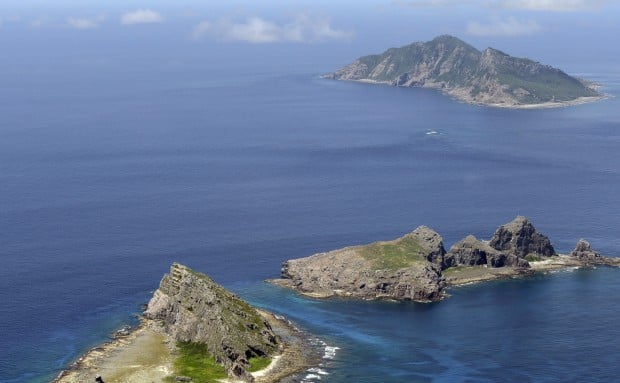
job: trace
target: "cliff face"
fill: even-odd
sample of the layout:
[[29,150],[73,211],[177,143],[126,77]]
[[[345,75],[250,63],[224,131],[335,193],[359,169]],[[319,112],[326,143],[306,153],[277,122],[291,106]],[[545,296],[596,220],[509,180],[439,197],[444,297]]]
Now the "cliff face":
[[419,42],[398,48],[391,48],[381,54],[361,57],[352,63],[324,77],[340,80],[367,81],[388,84],[396,86],[413,86],[437,88],[448,94],[467,102],[503,106],[532,105],[554,102],[567,102],[583,97],[597,97],[601,95],[582,81],[570,76],[558,69],[528,59],[513,57],[492,48],[488,48],[481,52],[456,37],[445,35],[428,42]]
[[548,237],[538,232],[530,221],[526,218],[522,216],[518,216],[512,221],[498,228],[489,243],[490,246],[499,251],[503,251],[521,258],[523,258],[529,255],[547,257],[557,255]]
[[253,377],[247,372],[250,358],[272,355],[278,348],[278,340],[270,326],[254,308],[210,279],[206,275],[193,271],[185,266],[176,263],[171,266],[170,273],[165,275],[149,303],[144,316],[162,321],[166,332],[178,341],[186,341],[206,344],[210,353],[223,365],[231,376],[251,382]]
[[480,266],[482,265],[495,268],[500,267],[506,267],[529,268],[529,262],[513,254],[509,254],[496,250],[487,243],[478,239],[471,234],[464,239],[456,243],[450,250],[446,256],[445,264],[447,268],[455,266]]

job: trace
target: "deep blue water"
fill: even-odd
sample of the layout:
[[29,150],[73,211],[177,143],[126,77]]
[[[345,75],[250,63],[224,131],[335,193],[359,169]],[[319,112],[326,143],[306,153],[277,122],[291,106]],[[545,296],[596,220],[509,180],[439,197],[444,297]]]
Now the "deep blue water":
[[[139,72],[123,73],[116,67],[93,74],[55,73],[2,74],[0,105],[0,382],[45,382],[85,350],[105,340],[113,330],[132,320],[174,260],[204,272],[250,301],[284,315],[338,350],[333,360],[326,360],[324,382],[475,382],[613,381],[618,375],[620,270],[604,268],[574,271],[456,289],[451,299],[435,304],[308,300],[261,282],[279,274],[281,261],[347,245],[393,238],[424,224],[442,233],[446,248],[469,233],[488,239],[496,227],[520,214],[528,216],[559,250],[569,251],[582,236],[605,254],[620,255],[618,193],[620,189],[620,101],[616,98],[578,107],[547,110],[503,110],[460,104],[431,90],[394,88],[320,80],[315,69],[288,71],[278,68],[241,72],[237,68],[209,71],[197,65],[190,68],[166,64]],[[620,71],[582,69],[591,79],[604,82],[607,93],[620,94]]]

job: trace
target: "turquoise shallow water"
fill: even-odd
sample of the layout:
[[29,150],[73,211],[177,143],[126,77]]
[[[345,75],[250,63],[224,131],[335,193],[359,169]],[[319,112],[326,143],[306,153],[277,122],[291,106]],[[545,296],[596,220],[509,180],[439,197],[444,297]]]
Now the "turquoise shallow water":
[[[572,108],[524,111],[495,109],[459,104],[431,90],[394,88],[320,80],[313,71],[296,73],[268,70],[237,76],[236,68],[211,74],[198,67],[162,73],[156,65],[137,76],[110,68],[83,86],[81,77],[36,75],[8,81],[0,93],[0,234],[2,265],[0,272],[0,382],[42,382],[50,379],[83,351],[103,341],[115,329],[131,321],[174,260],[203,271],[252,302],[286,316],[336,350],[325,360],[323,382],[575,381],[613,381],[618,374],[617,312],[619,271],[615,269],[582,270],[455,289],[452,298],[437,304],[308,300],[260,281],[277,276],[283,260],[348,245],[393,238],[424,224],[442,233],[447,247],[469,233],[488,239],[496,227],[519,214],[528,216],[559,250],[568,251],[583,236],[604,254],[620,255],[618,195],[620,188],[620,121],[617,98]],[[607,84],[606,92],[618,94],[619,74],[611,70],[590,75]]]
[[516,280],[508,280],[453,289],[451,299],[435,304],[407,304],[388,302],[354,302],[345,300],[321,301],[300,299],[289,293],[270,286],[247,286],[244,295],[257,302],[285,315],[313,332],[322,334],[329,345],[339,347],[335,358],[324,362],[323,368],[329,375],[322,380],[337,382],[357,381],[364,382],[452,382],[457,381],[496,382],[593,381],[614,380],[613,365],[619,351],[616,339],[620,334],[616,327],[618,313],[610,299],[620,286],[617,269],[601,268],[593,270],[570,270]]

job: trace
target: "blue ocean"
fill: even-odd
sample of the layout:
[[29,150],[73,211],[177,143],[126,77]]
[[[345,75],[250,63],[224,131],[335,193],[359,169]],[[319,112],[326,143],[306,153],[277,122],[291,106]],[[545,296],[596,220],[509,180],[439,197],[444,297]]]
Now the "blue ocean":
[[[459,103],[432,90],[396,88],[325,80],[318,76],[346,62],[343,57],[305,56],[291,64],[284,55],[267,58],[254,51],[250,57],[196,53],[162,59],[146,48],[140,55],[98,61],[96,51],[66,62],[51,56],[44,64],[34,65],[28,56],[11,58],[11,71],[1,64],[0,83],[0,383],[47,382],[88,349],[107,340],[116,329],[132,323],[173,261],[180,262],[207,274],[252,303],[284,316],[328,347],[321,369],[301,374],[299,380],[328,382],[575,382],[616,381],[620,375],[620,309],[620,270],[609,268],[573,270],[451,289],[449,300],[431,304],[309,299],[263,282],[278,275],[283,261],[349,245],[395,238],[425,224],[442,234],[446,248],[470,233],[488,239],[498,226],[524,214],[564,253],[583,237],[604,255],[620,256],[620,99],[614,98],[569,108],[534,110],[496,109]],[[567,71],[603,83],[603,92],[620,95],[620,67],[602,64],[568,63]]]

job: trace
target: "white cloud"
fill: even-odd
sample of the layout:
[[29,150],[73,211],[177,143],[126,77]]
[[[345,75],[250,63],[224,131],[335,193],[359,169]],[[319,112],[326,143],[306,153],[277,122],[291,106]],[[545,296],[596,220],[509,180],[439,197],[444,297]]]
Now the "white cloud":
[[501,7],[507,8],[540,11],[574,11],[594,9],[599,8],[609,1],[603,0],[501,0],[498,2]]
[[70,17],[66,20],[66,24],[71,27],[75,29],[90,29],[99,28],[100,24],[106,18],[103,16],[99,16],[95,18],[78,18]]
[[36,29],[44,27],[46,23],[46,21],[42,19],[33,19],[35,20],[31,20],[28,22],[28,26],[31,28]]
[[316,42],[330,40],[346,40],[352,37],[352,32],[333,28],[327,18],[311,17],[305,13],[296,17],[291,23],[279,24],[257,17],[252,17],[240,22],[236,22],[229,19],[220,19],[214,22],[205,21],[195,26],[192,33],[192,37],[197,40],[207,36],[222,41],[257,43],[296,42]]
[[125,25],[129,25],[149,23],[158,23],[163,21],[163,17],[159,13],[149,9],[139,9],[134,11],[128,12],[122,15],[120,19],[121,24]]
[[472,3],[472,1],[462,0],[461,1],[455,0],[392,0],[392,4],[402,6],[406,6],[418,8],[437,7],[458,6],[467,5]]
[[610,0],[392,0],[392,4],[396,5],[420,8],[446,7],[463,6],[474,6],[488,8],[499,8],[534,11],[550,11],[555,12],[572,11],[589,10],[598,9],[612,1]]
[[530,20],[522,22],[510,16],[509,18],[502,20],[497,19],[487,24],[480,23],[475,21],[471,21],[467,24],[467,28],[466,30],[468,34],[478,36],[515,36],[536,34],[542,30],[542,28],[536,21]]

